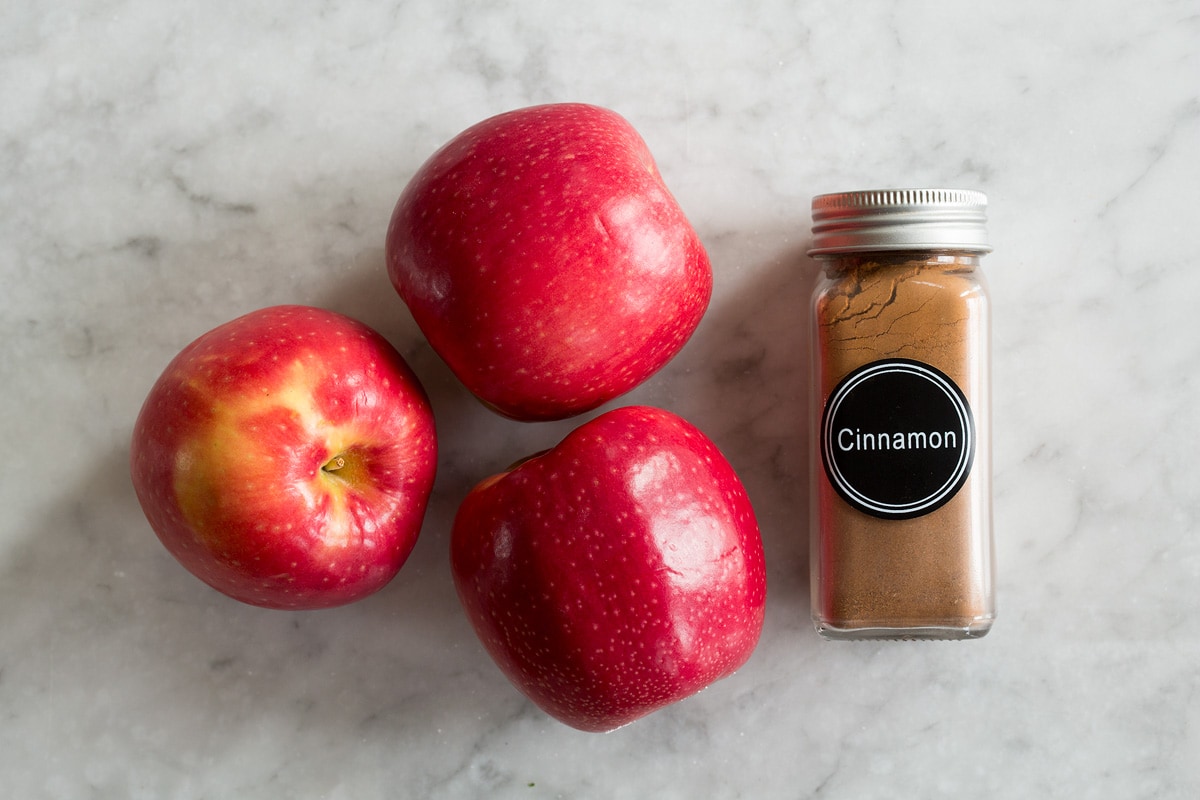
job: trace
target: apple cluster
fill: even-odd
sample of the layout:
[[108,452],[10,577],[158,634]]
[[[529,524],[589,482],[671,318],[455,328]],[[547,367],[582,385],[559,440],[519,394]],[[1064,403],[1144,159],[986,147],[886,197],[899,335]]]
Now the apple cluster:
[[[468,128],[428,158],[399,196],[386,236],[388,276],[431,346],[468,390],[497,413],[522,422],[569,418],[595,409],[643,383],[676,355],[698,326],[712,295],[712,268],[700,240],[667,188],[642,138],[626,120],[610,110],[583,104],[554,104],[509,111]],[[556,446],[481,481],[463,499],[451,530],[451,573],[462,605],[483,646],[514,686],[554,718],[581,730],[608,731],[688,696],[744,665],[757,643],[765,614],[765,572],[759,528],[745,489],[719,449],[696,427],[665,409],[627,405],[579,425]],[[134,425],[131,452],[132,484],[153,531],[182,565],[213,588],[238,600],[270,609],[314,609],[351,603],[380,589],[397,574],[416,543],[436,474],[437,440],[430,402],[416,375],[384,337],[357,320],[315,307],[277,306],[249,313],[201,336],[176,356],[153,385]]]

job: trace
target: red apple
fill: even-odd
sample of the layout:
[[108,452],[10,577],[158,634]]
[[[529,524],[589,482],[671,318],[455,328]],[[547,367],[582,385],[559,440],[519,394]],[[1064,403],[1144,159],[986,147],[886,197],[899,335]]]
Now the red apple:
[[741,667],[757,644],[764,616],[765,578],[762,546],[755,515],[739,478],[715,445],[691,424],[664,410],[627,406],[602,415],[572,431],[558,446],[479,483],[466,497],[454,521],[451,540],[452,572],[463,607],[485,648],[513,684],[542,709],[569,726],[588,731],[609,731],[690,695]]
[[381,588],[393,578],[415,545],[434,478],[436,459],[434,420],[425,393],[404,360],[384,338],[360,322],[329,311],[296,305],[261,309],[220,326],[197,339],[172,360],[149,393],[133,429],[131,463],[133,485],[150,525],[170,552],[197,577],[231,597],[258,606],[293,609],[329,607],[355,601]]
[[386,237],[387,264],[390,278],[433,348],[469,390],[498,412],[519,420],[561,419],[589,410],[637,386],[669,361],[687,342],[708,306],[712,287],[712,270],[702,243],[665,185],[643,140],[628,122],[612,111],[582,104],[554,104],[514,110],[476,124],[447,143],[420,168],[398,199]]

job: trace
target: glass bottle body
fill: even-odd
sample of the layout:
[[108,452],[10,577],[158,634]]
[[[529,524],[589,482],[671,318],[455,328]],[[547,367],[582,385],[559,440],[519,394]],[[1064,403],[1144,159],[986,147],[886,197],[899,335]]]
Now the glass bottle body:
[[818,256],[824,268],[813,294],[813,385],[811,567],[812,610],[816,628],[827,639],[968,639],[987,634],[995,614],[991,494],[989,301],[978,254],[951,250],[916,250],[907,252],[851,253]]

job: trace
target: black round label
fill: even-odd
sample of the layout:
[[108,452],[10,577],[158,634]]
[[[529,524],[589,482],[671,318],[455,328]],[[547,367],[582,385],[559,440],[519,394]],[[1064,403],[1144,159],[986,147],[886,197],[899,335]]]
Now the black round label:
[[972,412],[962,391],[946,374],[928,364],[908,359],[887,359],[870,363],[845,376],[828,398],[822,419],[821,444],[825,473],[840,496],[856,509],[880,518],[906,519],[928,514],[948,502],[963,485],[972,467],[975,447],[975,430]]

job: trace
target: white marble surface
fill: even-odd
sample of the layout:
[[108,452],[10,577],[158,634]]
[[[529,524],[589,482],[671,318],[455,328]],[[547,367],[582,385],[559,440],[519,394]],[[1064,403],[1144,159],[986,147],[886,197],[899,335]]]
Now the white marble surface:
[[[0,13],[0,428],[5,448],[0,521],[0,795],[6,798],[1194,798],[1200,795],[1200,322],[1200,6],[1198,2],[935,3],[661,2],[656,3],[344,2],[161,3],[150,0],[30,1]],[[760,646],[745,668],[696,697],[610,735],[581,734],[550,721],[511,689],[477,644],[455,600],[446,559],[448,522],[467,488],[485,474],[558,439],[572,424],[522,425],[497,418],[469,399],[421,339],[383,272],[382,239],[394,200],[421,160],[459,129],[500,110],[560,99],[606,104],[635,122],[712,254],[715,300],[693,341],[665,371],[626,399],[669,407],[708,431],[743,475],[760,517],[769,566],[768,620]],[[952,644],[822,643],[808,622],[804,435],[808,201],[817,192],[884,185],[953,185],[988,191],[996,252],[985,260],[995,300],[995,481],[1000,620],[984,641]],[[443,452],[432,508],[413,558],[390,587],[359,605],[318,613],[269,612],[240,605],[207,589],[173,562],[145,524],[127,478],[128,435],[144,394],[171,356],[199,333],[254,307],[289,301],[328,306],[381,329],[410,359],[435,401]]]

